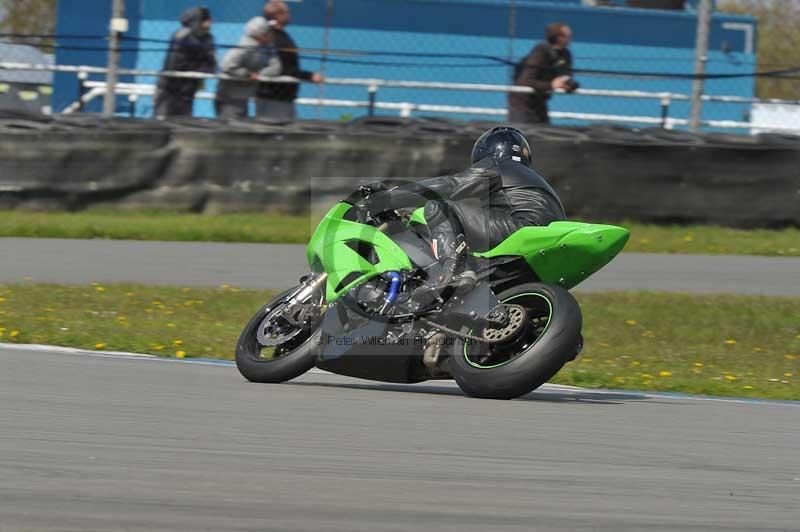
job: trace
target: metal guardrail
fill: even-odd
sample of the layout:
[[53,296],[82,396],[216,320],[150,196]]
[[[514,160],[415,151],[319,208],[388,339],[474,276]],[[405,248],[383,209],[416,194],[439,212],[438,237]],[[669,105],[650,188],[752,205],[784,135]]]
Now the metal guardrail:
[[[507,116],[507,109],[457,106],[404,102],[377,102],[377,92],[381,88],[424,89],[532,94],[536,91],[532,88],[512,85],[433,82],[376,79],[368,78],[326,78],[324,84],[331,85],[367,87],[368,101],[328,99],[299,98],[297,104],[336,107],[366,108],[371,115],[377,109],[398,111],[405,118],[415,111],[496,116]],[[690,101],[691,95],[678,93],[617,90],[579,89],[574,93],[585,96],[661,100],[661,117],[656,117],[564,112],[553,111],[549,114],[554,118],[593,121],[612,121],[656,125],[668,129],[689,124],[689,120],[669,117],[671,101]],[[0,69],[76,73],[80,83],[79,99],[64,111],[70,113],[82,109],[86,103],[106,93],[106,82],[88,81],[90,74],[106,75],[109,69],[80,65],[39,65],[27,63],[0,62]],[[241,79],[223,74],[211,74],[195,72],[142,70],[138,69],[119,69],[118,74],[122,76],[153,77],[172,77],[188,79]],[[780,131],[800,133],[800,123],[795,127],[760,126],[747,122],[728,120],[704,120],[700,124],[714,128]],[[727,95],[702,95],[703,101],[724,103],[800,105],[800,100],[761,99]],[[136,99],[140,96],[149,96],[155,93],[155,86],[144,84],[117,83],[116,92]],[[284,83],[295,83],[304,81],[288,76],[257,78],[261,81]],[[214,94],[201,91],[196,97],[203,99],[214,99]]]

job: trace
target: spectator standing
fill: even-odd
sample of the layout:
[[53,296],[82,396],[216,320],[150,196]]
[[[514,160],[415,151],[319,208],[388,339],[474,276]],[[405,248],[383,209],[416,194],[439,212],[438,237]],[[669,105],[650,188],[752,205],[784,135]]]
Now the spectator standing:
[[[180,71],[214,73],[216,69],[216,61],[213,35],[211,34],[212,18],[210,10],[204,7],[195,7],[186,10],[179,19],[183,27],[174,33],[170,41],[169,51],[164,63],[163,71]],[[181,116],[192,116],[195,94],[203,84],[203,80],[161,76],[159,80],[154,105],[155,116],[159,119]]]
[[257,83],[253,81],[260,77],[268,77],[277,76],[281,69],[280,61],[274,45],[274,35],[271,24],[263,17],[259,16],[250,20],[245,27],[244,34],[237,47],[230,50],[223,59],[221,66],[221,73],[241,79],[234,80],[226,79],[220,80],[215,101],[217,114],[220,119],[247,118],[249,99],[255,95]]
[[532,94],[512,93],[508,94],[509,119],[510,123],[540,123],[549,124],[548,101],[555,90],[562,89],[571,93],[579,86],[572,77],[573,66],[571,53],[568,47],[572,39],[572,30],[567,24],[559,22],[548,25],[546,29],[546,41],[538,44],[523,60],[515,73],[514,85],[530,87],[536,91]]
[[[273,24],[275,40],[274,44],[278,51],[282,68],[280,75],[295,77],[304,80],[320,83],[324,81],[322,74],[301,70],[296,45],[292,37],[284,30],[291,21],[291,13],[287,4],[283,1],[271,0],[264,6],[264,16]],[[256,116],[281,120],[293,120],[296,116],[295,102],[300,86],[296,83],[263,83],[258,87],[256,110]]]

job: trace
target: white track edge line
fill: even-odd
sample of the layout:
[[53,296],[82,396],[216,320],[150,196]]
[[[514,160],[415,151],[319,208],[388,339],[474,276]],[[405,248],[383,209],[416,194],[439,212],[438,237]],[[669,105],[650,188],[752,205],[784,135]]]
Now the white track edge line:
[[[707,401],[754,405],[771,405],[800,407],[800,401],[787,401],[751,398],[719,397],[682,394],[678,393],[651,392],[631,390],[591,389],[548,383],[538,389],[544,391],[565,391],[603,395],[625,395],[649,398],[681,399],[692,401]],[[23,351],[33,351],[45,353],[68,354],[101,358],[112,358],[132,360],[142,360],[228,367],[233,366],[233,361],[217,361],[205,359],[182,359],[162,357],[156,355],[113,351],[98,351],[38,344],[13,344],[0,342],[0,349]],[[329,372],[317,368],[313,368],[308,372],[314,374],[335,375]]]

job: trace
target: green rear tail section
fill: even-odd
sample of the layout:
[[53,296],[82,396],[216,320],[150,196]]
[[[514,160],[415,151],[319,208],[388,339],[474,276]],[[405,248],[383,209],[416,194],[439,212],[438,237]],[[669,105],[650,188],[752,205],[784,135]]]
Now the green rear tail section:
[[624,247],[630,236],[628,229],[616,226],[563,221],[553,223],[544,227],[525,227],[515,232],[494,249],[474,255],[487,259],[504,256],[522,256],[542,282],[557,284],[569,290],[609,263]]

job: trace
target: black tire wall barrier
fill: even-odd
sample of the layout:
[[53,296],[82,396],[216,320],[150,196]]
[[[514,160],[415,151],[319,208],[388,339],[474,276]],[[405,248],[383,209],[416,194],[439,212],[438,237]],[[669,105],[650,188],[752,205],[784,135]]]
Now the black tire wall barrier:
[[[71,210],[106,204],[122,209],[163,209],[199,212],[248,211],[308,212],[328,205],[346,195],[361,182],[383,178],[418,179],[459,171],[466,166],[474,139],[494,123],[464,123],[435,119],[404,120],[390,117],[364,119],[344,124],[311,121],[282,124],[259,121],[225,123],[198,119],[165,123],[139,120],[103,120],[89,116],[50,118],[0,113],[0,208]],[[705,223],[750,227],[800,226],[800,137],[774,135],[740,136],[717,134],[695,135],[674,131],[597,126],[585,128],[521,127],[533,145],[535,165],[560,193],[571,217],[608,221],[625,219],[661,223]]]

